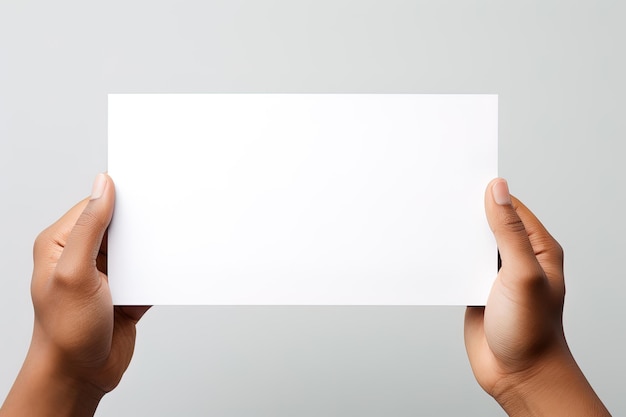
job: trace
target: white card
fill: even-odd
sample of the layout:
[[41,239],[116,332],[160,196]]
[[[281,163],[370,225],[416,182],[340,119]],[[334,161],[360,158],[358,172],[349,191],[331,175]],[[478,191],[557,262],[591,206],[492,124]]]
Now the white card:
[[116,207],[108,238],[108,274],[115,305],[179,304],[222,305],[484,305],[497,270],[497,249],[484,215],[484,189],[497,174],[497,95],[338,94],[110,94],[109,99],[109,172],[116,184]]

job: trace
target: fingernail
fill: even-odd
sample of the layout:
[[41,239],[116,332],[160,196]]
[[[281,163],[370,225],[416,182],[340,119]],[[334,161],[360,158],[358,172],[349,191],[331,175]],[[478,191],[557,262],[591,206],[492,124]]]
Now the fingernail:
[[507,181],[502,178],[493,184],[492,189],[492,194],[495,202],[499,205],[511,205],[512,201],[509,192]]
[[106,178],[104,174],[100,173],[101,174],[98,174],[94,182],[90,199],[93,200],[97,199],[101,197],[104,191],[106,184]]

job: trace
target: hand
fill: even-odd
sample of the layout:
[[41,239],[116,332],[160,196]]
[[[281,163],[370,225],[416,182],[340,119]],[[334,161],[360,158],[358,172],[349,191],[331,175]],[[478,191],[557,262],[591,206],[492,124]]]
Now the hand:
[[488,186],[485,197],[485,204],[488,221],[496,239],[502,260],[502,266],[497,276],[485,307],[467,307],[465,321],[465,344],[474,374],[481,387],[496,399],[510,415],[591,416],[609,415],[576,364],[567,345],[562,326],[562,315],[565,292],[562,248],[537,219],[522,203],[509,195],[507,182],[502,179],[495,179]]
[[91,198],[80,202],[55,223],[39,235],[34,246],[34,269],[31,290],[35,313],[35,320],[31,346],[23,367],[0,413],[2,416],[17,415],[92,415],[101,397],[117,386],[132,357],[135,340],[135,325],[149,307],[113,307],[106,272],[107,249],[105,235],[113,213],[115,192],[112,180],[106,174],[100,174],[95,181]]

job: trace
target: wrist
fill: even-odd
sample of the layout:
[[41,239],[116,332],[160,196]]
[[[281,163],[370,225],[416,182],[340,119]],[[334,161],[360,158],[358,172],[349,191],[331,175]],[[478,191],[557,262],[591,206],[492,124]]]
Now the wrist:
[[62,363],[52,352],[32,345],[29,351],[19,374],[0,411],[0,417],[19,416],[28,415],[74,417],[93,416],[98,405],[105,393],[93,385],[81,380],[67,372]]
[[536,365],[521,372],[503,379],[494,390],[493,396],[509,416],[552,416],[566,416],[570,417],[581,416],[611,416],[594,391],[575,361],[568,348],[566,348],[545,354]]

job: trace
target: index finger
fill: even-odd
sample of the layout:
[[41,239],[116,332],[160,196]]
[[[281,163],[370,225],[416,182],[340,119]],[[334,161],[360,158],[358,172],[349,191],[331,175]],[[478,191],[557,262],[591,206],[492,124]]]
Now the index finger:
[[535,256],[545,273],[550,283],[563,285],[563,263],[564,257],[563,250],[561,246],[540,221],[523,203],[513,196],[512,198],[513,207],[524,224],[531,245]]

